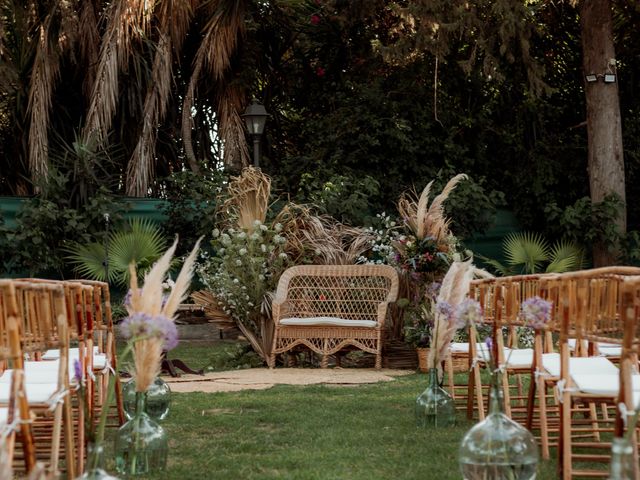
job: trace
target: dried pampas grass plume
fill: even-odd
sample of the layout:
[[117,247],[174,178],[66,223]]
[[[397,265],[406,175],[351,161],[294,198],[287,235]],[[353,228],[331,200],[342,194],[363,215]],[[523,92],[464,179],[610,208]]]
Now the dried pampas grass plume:
[[422,192],[419,198],[414,191],[408,191],[403,193],[398,203],[398,211],[414,234],[419,240],[429,236],[433,237],[439,245],[444,242],[450,233],[449,228],[450,220],[445,217],[443,205],[446,200],[459,182],[468,178],[467,174],[458,174],[448,181],[440,194],[436,196],[429,205],[429,199],[433,182],[429,182]]
[[259,220],[263,224],[265,221],[269,203],[271,182],[270,178],[259,170],[253,167],[246,167],[238,177],[233,177],[228,186],[228,193],[229,197],[222,206],[222,215],[229,223],[233,220],[237,220],[237,226],[250,232],[253,230],[255,220]]
[[[469,293],[470,284],[473,279],[474,273],[474,267],[471,260],[463,262],[454,262],[450,267],[443,280],[437,300],[439,302],[448,302],[454,310],[465,298]],[[455,322],[451,322],[449,318],[436,311],[431,342],[431,347],[429,351],[428,362],[429,368],[437,368],[441,374],[441,364],[448,352],[450,344],[456,331]]]

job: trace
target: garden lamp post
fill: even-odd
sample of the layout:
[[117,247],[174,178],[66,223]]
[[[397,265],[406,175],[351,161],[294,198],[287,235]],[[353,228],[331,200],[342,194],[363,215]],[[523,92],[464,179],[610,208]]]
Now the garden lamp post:
[[263,105],[261,104],[254,98],[251,105],[249,105],[242,116],[244,119],[249,133],[253,139],[253,150],[254,166],[259,167],[260,151],[260,139],[265,127],[266,120],[269,115]]

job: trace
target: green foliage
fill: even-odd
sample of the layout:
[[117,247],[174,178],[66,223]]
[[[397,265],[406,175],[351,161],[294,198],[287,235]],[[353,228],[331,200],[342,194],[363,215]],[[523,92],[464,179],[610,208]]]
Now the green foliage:
[[[134,263],[139,276],[142,276],[163,253],[166,247],[166,240],[160,228],[148,219],[131,219],[128,224],[128,228],[111,232],[107,241],[102,243],[98,242],[84,243],[74,242],[66,250],[69,254],[66,258],[75,267],[75,271],[80,275],[92,279],[117,283],[124,287],[129,284],[130,275],[129,268],[130,263]],[[108,265],[108,280],[106,276],[105,265]]]
[[565,240],[557,242],[552,246],[538,233],[525,232],[509,234],[503,241],[504,256],[506,260],[506,266],[495,260],[481,257],[485,262],[493,267],[503,276],[522,274],[547,273],[559,273],[581,269],[584,264],[584,251],[577,245]]
[[178,254],[186,252],[196,241],[201,236],[210,236],[216,225],[218,204],[217,199],[221,191],[226,178],[220,171],[208,172],[202,176],[189,171],[182,171],[171,175],[165,179],[165,189],[163,197],[168,201],[162,211],[167,217],[164,228],[169,236],[178,235],[181,240],[178,248],[185,251],[178,250]]
[[115,201],[106,191],[101,190],[79,209],[73,208],[69,205],[65,193],[52,188],[42,196],[32,198],[26,201],[16,215],[17,226],[10,230],[6,226],[0,225],[0,270],[6,274],[11,273],[33,276],[67,276],[69,272],[64,260],[64,250],[70,240],[87,242],[104,229],[103,213],[108,213],[114,222],[119,222],[122,216],[123,206]]
[[301,176],[299,190],[294,200],[299,203],[306,203],[314,205],[320,213],[327,214],[343,223],[354,225],[363,225],[370,224],[373,216],[372,205],[375,205],[380,194],[379,189],[379,183],[374,177],[367,175],[360,177],[349,175],[331,175],[327,180],[323,181],[315,174],[306,173]]
[[590,251],[596,243],[612,247],[620,243],[621,235],[614,222],[620,215],[621,201],[616,195],[608,195],[602,202],[594,203],[587,197],[580,198],[574,204],[562,209],[554,202],[549,203],[545,209],[549,224],[552,226],[550,230],[556,235],[565,238],[571,242],[583,246],[586,250]]
[[210,357],[209,363],[206,367],[206,371],[218,371],[254,368],[262,367],[264,363],[263,359],[254,351],[250,344],[244,343],[233,343],[225,345],[223,349],[216,349]]

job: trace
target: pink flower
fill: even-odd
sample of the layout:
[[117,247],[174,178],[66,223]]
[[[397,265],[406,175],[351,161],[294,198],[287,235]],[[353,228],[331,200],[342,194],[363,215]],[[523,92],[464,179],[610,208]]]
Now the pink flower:
[[322,77],[325,75],[326,71],[323,67],[317,67],[316,70],[316,74],[318,77]]
[[321,19],[321,18],[319,15],[315,14],[310,17],[310,23],[313,25],[317,25],[320,23]]

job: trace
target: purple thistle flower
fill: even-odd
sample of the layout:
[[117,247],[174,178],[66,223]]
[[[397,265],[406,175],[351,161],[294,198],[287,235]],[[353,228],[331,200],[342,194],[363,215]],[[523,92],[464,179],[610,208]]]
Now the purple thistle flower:
[[455,326],[459,329],[470,325],[474,325],[480,322],[483,314],[482,309],[478,301],[467,298],[458,305],[456,312]]
[[493,341],[492,337],[486,337],[484,342],[489,352],[492,352],[493,348]]
[[158,338],[163,340],[164,344],[163,346],[164,350],[170,350],[176,347],[178,343],[178,336],[177,329],[174,322],[170,319],[163,315],[153,316],[141,312],[137,312],[125,318],[125,319],[120,325],[120,330],[123,336],[134,341],[149,338]]
[[530,327],[537,330],[544,328],[549,321],[551,317],[552,302],[545,300],[538,296],[534,296],[525,300],[521,306],[521,314],[526,326]]
[[74,359],[73,365],[74,369],[74,378],[78,383],[78,384],[82,383],[83,379],[83,375],[82,366],[79,360],[78,359]]
[[454,318],[454,310],[452,306],[447,302],[441,300],[436,303],[436,312],[446,318],[448,322],[452,322]]

